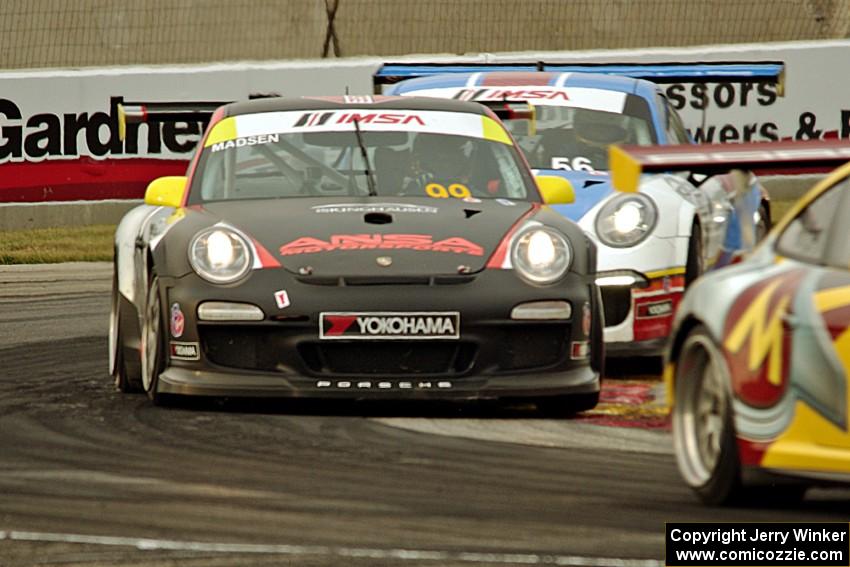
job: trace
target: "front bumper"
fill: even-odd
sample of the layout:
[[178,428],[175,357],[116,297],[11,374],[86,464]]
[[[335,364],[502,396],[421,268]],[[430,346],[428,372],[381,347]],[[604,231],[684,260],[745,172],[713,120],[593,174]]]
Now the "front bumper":
[[[591,393],[598,391],[602,342],[592,343],[593,332],[586,332],[585,309],[597,309],[592,280],[572,273],[556,286],[529,286],[508,270],[487,270],[469,277],[386,282],[313,282],[307,277],[296,276],[282,269],[255,270],[247,280],[236,286],[214,286],[191,274],[178,278],[160,278],[166,322],[177,305],[182,319],[178,337],[170,328],[169,359],[159,381],[160,392],[192,395],[357,398],[432,398],[459,399],[538,396]],[[460,312],[460,337],[456,339],[362,340],[326,340],[319,337],[319,313],[330,312],[424,313]],[[259,307],[264,314],[263,320],[216,322],[197,320],[198,306],[206,301],[246,303]],[[511,310],[521,302],[567,300],[573,308],[569,320],[511,320]],[[286,290],[287,306],[277,307],[275,293]]]
[[361,377],[354,379],[321,379],[306,377],[290,377],[249,373],[222,372],[207,370],[191,370],[187,368],[169,367],[160,377],[159,392],[179,395],[360,399],[439,399],[458,400],[539,397],[599,392],[600,387],[599,374],[587,365],[562,372],[492,377],[470,377],[458,379],[401,378],[385,379],[369,379]]
[[[669,336],[675,311],[684,293],[684,262],[687,256],[688,238],[678,237],[659,237],[653,235],[634,247],[614,248],[597,241],[598,268],[597,281],[631,275],[636,279],[635,283],[624,285],[600,285],[605,318],[604,333],[606,355],[610,357],[631,356],[653,356],[662,353],[664,340]],[[585,229],[593,227],[589,224]]]
[[[604,339],[606,344],[606,354],[610,357],[641,356],[655,356],[663,354],[666,341],[670,334],[676,310],[684,294],[684,268],[646,274],[634,273],[642,279],[640,284],[632,286],[604,286],[600,287],[605,315]],[[602,278],[606,273],[599,273]]]
[[613,358],[620,358],[640,356],[651,357],[664,355],[668,342],[668,337],[652,339],[641,341],[619,342],[610,342],[606,344],[606,356]]

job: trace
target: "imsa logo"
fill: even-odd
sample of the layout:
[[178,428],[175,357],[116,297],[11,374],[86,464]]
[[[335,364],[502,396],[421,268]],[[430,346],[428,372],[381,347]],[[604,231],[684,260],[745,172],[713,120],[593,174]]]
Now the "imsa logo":
[[329,312],[320,314],[320,339],[391,340],[416,339],[459,339],[460,314],[456,312],[421,312],[405,313],[385,312],[337,313]]

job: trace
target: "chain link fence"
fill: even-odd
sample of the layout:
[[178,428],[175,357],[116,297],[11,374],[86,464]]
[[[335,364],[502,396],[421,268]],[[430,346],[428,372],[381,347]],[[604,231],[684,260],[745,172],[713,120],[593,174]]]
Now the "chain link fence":
[[850,0],[226,0],[8,0],[0,3],[0,60],[6,69],[144,64],[168,64],[249,60],[269,60],[370,55],[397,56],[414,53],[457,53],[628,48],[843,38],[850,36]]

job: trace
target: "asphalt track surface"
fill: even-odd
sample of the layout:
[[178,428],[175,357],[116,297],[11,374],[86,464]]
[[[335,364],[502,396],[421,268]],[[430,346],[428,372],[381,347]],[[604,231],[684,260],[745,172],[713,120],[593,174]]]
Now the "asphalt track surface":
[[[669,434],[653,405],[613,399],[588,418],[562,421],[539,419],[530,408],[498,408],[476,405],[208,403],[161,409],[151,406],[144,396],[117,394],[107,375],[106,333],[111,269],[107,263],[0,268],[0,566],[45,565],[453,565],[563,565],[629,567],[661,567],[665,521],[849,521],[850,490],[814,490],[805,502],[794,507],[711,509],[699,505],[679,480],[670,451]],[[643,381],[608,382],[628,398]],[[650,382],[641,391],[658,391]]]

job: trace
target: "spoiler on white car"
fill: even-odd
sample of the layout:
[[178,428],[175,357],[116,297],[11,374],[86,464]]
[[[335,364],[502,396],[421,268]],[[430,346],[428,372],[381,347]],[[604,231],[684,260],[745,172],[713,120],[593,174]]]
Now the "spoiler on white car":
[[782,61],[751,61],[668,63],[567,63],[550,61],[506,62],[454,62],[388,63],[381,66],[373,76],[375,93],[380,94],[384,86],[393,84],[402,80],[439,74],[510,71],[535,72],[581,72],[623,76],[644,79],[663,84],[671,83],[748,82],[776,84],[778,96],[783,96],[785,67]]
[[190,102],[124,102],[118,103],[117,107],[119,138],[123,140],[126,134],[126,124],[131,123],[170,122],[196,121],[201,120],[208,121],[217,108],[229,102],[197,101]]
[[609,151],[609,161],[612,183],[615,189],[625,192],[637,192],[641,175],[645,173],[684,171],[694,174],[714,175],[736,170],[747,170],[759,175],[788,174],[826,173],[850,160],[850,140],[828,140],[761,142],[734,144],[722,144],[643,146],[610,146]]

